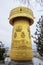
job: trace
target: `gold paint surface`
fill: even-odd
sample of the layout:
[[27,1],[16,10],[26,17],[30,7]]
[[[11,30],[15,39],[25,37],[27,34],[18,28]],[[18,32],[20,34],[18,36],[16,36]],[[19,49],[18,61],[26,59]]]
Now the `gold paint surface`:
[[10,58],[14,60],[31,60],[33,58],[32,49],[31,39],[30,35],[30,31],[29,22],[24,19],[25,20],[21,19],[20,20],[16,20],[14,23],[12,34],[12,42],[11,47]]
[[12,25],[14,25],[14,23],[13,19],[17,18],[18,17],[26,17],[29,21],[30,19],[29,24],[30,25],[32,25],[34,21],[34,18],[32,10],[28,8],[24,7],[19,7],[12,9],[10,13],[9,19],[9,23]]

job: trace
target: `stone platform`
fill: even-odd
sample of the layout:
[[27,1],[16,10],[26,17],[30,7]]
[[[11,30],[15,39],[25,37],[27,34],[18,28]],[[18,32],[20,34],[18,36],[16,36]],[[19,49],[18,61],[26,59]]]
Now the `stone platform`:
[[33,62],[31,61],[25,61],[21,62],[23,61],[18,62],[14,61],[16,62],[12,61],[8,64],[11,65],[33,65]]

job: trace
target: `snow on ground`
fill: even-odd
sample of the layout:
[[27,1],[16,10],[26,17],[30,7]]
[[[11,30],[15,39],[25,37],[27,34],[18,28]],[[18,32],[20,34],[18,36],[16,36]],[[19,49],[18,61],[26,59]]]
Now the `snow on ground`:
[[[38,58],[35,57],[31,60],[33,61],[33,65],[43,65],[43,60],[42,60]],[[7,62],[5,62],[5,65],[8,65],[9,63],[8,59]],[[4,64],[0,64],[0,65],[4,65]],[[14,65],[13,63],[12,65]]]
[[43,60],[39,59],[34,57],[33,60],[33,64],[36,65],[43,65]]

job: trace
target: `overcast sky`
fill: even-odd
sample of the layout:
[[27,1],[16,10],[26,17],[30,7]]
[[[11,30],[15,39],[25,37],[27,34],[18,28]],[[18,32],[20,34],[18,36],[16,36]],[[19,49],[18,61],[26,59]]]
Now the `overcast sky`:
[[[2,41],[5,45],[6,46],[8,47],[9,46],[10,48],[11,44],[12,32],[12,27],[9,23],[8,17],[9,17],[10,10],[18,6],[19,5],[20,6],[21,5],[25,6],[24,5],[27,7],[28,6],[29,7],[27,4],[22,4],[15,0],[0,0],[0,41]],[[30,30],[32,35],[34,35],[34,33],[36,28],[35,24],[36,26],[36,23],[40,17],[43,12],[43,10],[41,6],[40,7],[39,3],[35,2],[35,0],[31,0],[30,3],[31,6],[30,6],[33,11],[35,19],[34,20],[34,24],[30,27],[31,29]],[[33,47],[35,45],[32,40]],[[41,11],[42,9],[42,13]],[[15,1],[16,1],[16,2],[15,3]]]

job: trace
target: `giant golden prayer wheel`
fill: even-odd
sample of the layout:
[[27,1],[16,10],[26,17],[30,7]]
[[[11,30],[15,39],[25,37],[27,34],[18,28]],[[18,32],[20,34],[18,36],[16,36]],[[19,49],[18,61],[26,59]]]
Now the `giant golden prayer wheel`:
[[31,39],[30,34],[30,25],[32,25],[34,21],[34,18],[32,10],[28,8],[24,7],[18,7],[13,9],[12,9],[10,13],[9,19],[9,23],[13,26],[12,35],[12,42],[11,47],[10,58],[13,60],[18,60],[21,61],[19,60],[24,61],[27,60],[25,61],[29,60],[32,60],[33,56],[32,49]]

